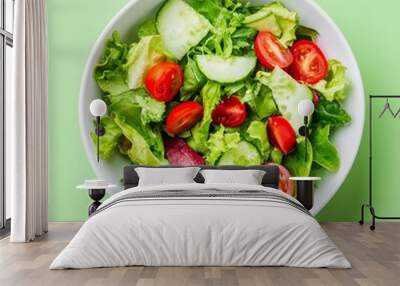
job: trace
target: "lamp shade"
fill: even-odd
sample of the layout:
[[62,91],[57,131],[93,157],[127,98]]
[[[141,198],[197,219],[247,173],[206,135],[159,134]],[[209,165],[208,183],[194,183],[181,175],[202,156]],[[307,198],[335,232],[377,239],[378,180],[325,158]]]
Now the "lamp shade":
[[307,99],[303,100],[301,100],[298,105],[298,112],[301,116],[306,117],[312,115],[314,111],[314,105],[312,101]]
[[90,112],[93,116],[98,117],[98,116],[100,117],[105,115],[107,111],[107,106],[105,102],[103,100],[99,99],[96,99],[92,101],[90,105]]

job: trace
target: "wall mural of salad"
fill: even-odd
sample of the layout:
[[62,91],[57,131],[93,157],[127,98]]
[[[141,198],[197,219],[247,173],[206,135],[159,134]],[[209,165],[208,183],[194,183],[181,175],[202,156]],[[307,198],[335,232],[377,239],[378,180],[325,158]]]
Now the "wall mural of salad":
[[[315,42],[319,33],[312,28],[302,26],[296,12],[289,10],[278,1],[259,6],[251,6],[235,0],[166,0],[154,17],[139,26],[136,43],[123,42],[116,30],[105,44],[104,51],[94,70],[94,78],[108,106],[108,115],[100,120],[107,133],[100,138],[100,155],[103,160],[108,160],[114,152],[120,153],[135,164],[146,165],[172,164],[177,165],[240,165],[279,164],[283,176],[304,176],[321,174],[321,171],[336,172],[341,165],[337,149],[330,139],[333,132],[351,122],[351,118],[340,103],[346,99],[346,92],[350,84],[346,77],[346,67],[337,60],[327,58]],[[314,100],[315,112],[310,121],[311,136],[307,142],[297,132],[304,122],[297,110],[298,102],[305,99]],[[282,184],[282,189],[293,195],[293,187],[289,184]],[[90,134],[95,145],[97,141],[95,134]],[[308,153],[305,159],[305,147],[307,143]]]

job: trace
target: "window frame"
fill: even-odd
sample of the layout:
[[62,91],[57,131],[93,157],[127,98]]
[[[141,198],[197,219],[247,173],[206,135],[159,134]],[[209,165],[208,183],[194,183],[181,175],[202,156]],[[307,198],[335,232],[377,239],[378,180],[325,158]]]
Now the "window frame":
[[[1,15],[0,28],[0,237],[9,232],[10,226],[10,219],[6,219],[6,200],[5,177],[5,130],[6,126],[5,119],[5,106],[6,84],[6,61],[7,57],[6,53],[7,47],[13,48],[13,34],[6,30],[6,17],[11,15],[6,15],[6,0],[0,0],[0,11]],[[8,1],[12,1],[13,8],[12,10],[14,14],[15,1],[13,0]]]

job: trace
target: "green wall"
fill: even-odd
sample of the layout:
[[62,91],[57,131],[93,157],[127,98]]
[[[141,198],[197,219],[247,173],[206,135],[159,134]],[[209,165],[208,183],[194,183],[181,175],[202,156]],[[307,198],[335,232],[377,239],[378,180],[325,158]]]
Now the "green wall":
[[[86,178],[94,177],[81,144],[78,119],[78,103],[80,82],[86,60],[93,44],[104,27],[127,0],[50,0],[46,3],[48,7],[49,41],[49,174],[50,179],[49,200],[49,220],[58,221],[85,220],[89,200],[85,191],[76,190],[75,186]],[[316,0],[334,20],[342,30],[350,43],[356,56],[362,72],[366,94],[400,94],[400,56],[399,52],[400,40],[399,34],[400,20],[398,16],[400,9],[400,0],[382,0],[378,1],[366,0]],[[373,128],[377,129],[375,138],[380,140],[376,145],[376,157],[380,159],[374,163],[376,174],[376,206],[381,215],[400,213],[400,191],[391,186],[400,185],[400,177],[395,173],[398,169],[396,161],[400,162],[399,135],[400,128],[395,121],[387,118],[377,121]],[[368,176],[368,165],[367,134],[365,134],[361,148],[352,170],[342,187],[331,201],[317,217],[321,220],[344,221],[359,220],[359,205],[367,198]]]

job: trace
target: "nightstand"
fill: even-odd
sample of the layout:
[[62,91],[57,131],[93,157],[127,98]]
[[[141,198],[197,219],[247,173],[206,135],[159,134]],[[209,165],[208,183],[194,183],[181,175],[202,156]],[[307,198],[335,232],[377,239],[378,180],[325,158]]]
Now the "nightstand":
[[290,177],[289,179],[296,182],[296,197],[298,201],[302,203],[304,207],[308,210],[311,210],[313,206],[314,201],[313,196],[314,186],[314,182],[322,179],[319,177]]
[[88,214],[89,216],[97,210],[97,209],[101,204],[101,199],[103,199],[105,195],[108,188],[112,188],[116,187],[116,185],[112,185],[103,180],[85,180],[84,184],[80,185],[77,186],[77,189],[84,189],[88,190],[88,194],[89,196],[93,201],[91,205],[89,205],[88,210]]

